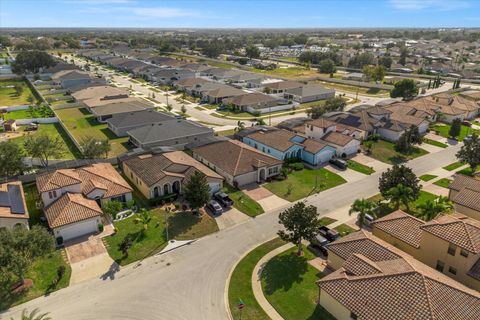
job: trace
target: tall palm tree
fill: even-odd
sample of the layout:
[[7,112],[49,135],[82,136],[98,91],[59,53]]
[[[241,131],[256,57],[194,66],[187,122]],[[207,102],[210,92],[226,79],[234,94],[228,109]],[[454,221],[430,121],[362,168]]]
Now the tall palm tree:
[[145,232],[148,228],[148,223],[150,222],[151,218],[150,212],[143,208],[142,208],[135,218],[134,221],[134,223],[141,223],[143,226],[142,232]]
[[368,214],[375,218],[376,216],[375,210],[378,206],[376,202],[361,198],[363,199],[356,199],[352,205],[349,211],[349,215],[352,215],[354,213],[358,213],[358,223],[360,227],[362,227],[364,223],[365,215]]
[[245,129],[245,122],[244,122],[240,120],[238,120],[237,125],[238,126],[234,129],[239,132]]
[[410,202],[413,202],[415,199],[414,193],[412,188],[409,187],[402,184],[398,184],[397,186],[390,189],[387,193],[387,198],[395,204],[395,208],[399,210],[400,204],[406,205],[405,206],[408,212],[409,210],[410,212]]
[[449,211],[453,208],[453,204],[447,197],[441,196],[434,200],[428,200],[424,203],[419,205],[418,208],[420,211],[419,217],[427,221],[429,221],[436,218],[440,213]]
[[[48,315],[50,313],[37,314],[39,313],[39,309],[37,308],[28,313],[27,314],[27,309],[23,309],[20,320],[51,320],[50,316],[49,318]],[[10,318],[11,320],[15,320],[14,318]]]

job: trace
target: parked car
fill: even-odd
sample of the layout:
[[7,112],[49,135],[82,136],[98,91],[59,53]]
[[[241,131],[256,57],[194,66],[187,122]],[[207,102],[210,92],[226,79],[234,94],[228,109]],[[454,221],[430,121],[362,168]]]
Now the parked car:
[[469,142],[470,141],[473,139],[473,135],[471,134],[470,134],[466,136],[463,141],[465,142]]
[[321,226],[319,229],[319,233],[329,241],[332,242],[340,238],[340,234],[336,231],[337,230],[331,229],[325,226]]
[[340,169],[344,170],[347,169],[347,162],[343,160],[334,158],[334,159],[329,160],[329,163],[335,166]]
[[314,237],[314,238],[310,240],[310,244],[315,247],[317,247],[326,257],[328,254],[328,250],[327,252],[326,246],[329,242],[328,240],[319,233]]
[[231,207],[234,203],[233,201],[226,193],[222,192],[216,192],[218,193],[214,194],[214,198],[221,204],[226,207]]
[[186,117],[181,115],[175,115],[175,117],[174,115],[175,119],[183,120],[187,118]]
[[465,126],[471,127],[472,125],[473,124],[469,121],[466,120],[462,121],[462,124]]
[[208,204],[207,203],[207,208],[215,215],[220,215],[223,213],[223,209],[220,204],[216,201],[214,200],[210,200]]
[[[370,227],[372,223],[375,219],[371,215],[367,214],[365,214],[364,218],[363,225]],[[357,216],[360,217],[360,216],[361,215]]]

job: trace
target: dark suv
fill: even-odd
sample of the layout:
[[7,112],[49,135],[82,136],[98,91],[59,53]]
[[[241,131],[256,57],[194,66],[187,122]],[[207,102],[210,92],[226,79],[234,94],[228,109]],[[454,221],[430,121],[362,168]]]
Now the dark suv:
[[225,193],[223,192],[219,192],[215,194],[214,193],[214,198],[221,204],[225,207],[231,207],[234,203],[232,199]]
[[347,169],[347,162],[343,160],[334,158],[334,159],[329,160],[329,163],[335,166],[340,169],[344,170]]
[[321,226],[319,229],[319,233],[329,241],[332,242],[340,238],[340,234],[336,231],[337,230],[331,229],[325,226]]

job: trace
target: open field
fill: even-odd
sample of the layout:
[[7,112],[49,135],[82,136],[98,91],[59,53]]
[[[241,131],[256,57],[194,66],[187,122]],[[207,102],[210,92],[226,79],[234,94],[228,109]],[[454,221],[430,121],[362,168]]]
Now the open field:
[[[0,81],[0,106],[11,106],[29,104],[28,99],[29,96],[34,96],[30,88],[24,80],[17,79],[19,80],[6,80]],[[18,96],[14,87],[10,87],[11,86],[19,85],[23,88],[23,92]]]

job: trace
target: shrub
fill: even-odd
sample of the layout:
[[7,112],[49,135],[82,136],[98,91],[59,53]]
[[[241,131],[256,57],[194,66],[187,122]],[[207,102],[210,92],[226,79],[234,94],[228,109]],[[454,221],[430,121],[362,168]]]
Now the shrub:
[[60,236],[56,238],[56,243],[58,246],[62,246],[64,242],[64,240],[62,236]]
[[299,171],[304,169],[304,164],[302,163],[291,163],[293,164],[289,164],[289,167],[296,171]]
[[167,194],[169,195],[165,195],[154,198],[149,200],[150,205],[155,206],[157,206],[163,203],[167,202],[172,202],[177,199],[178,195],[176,194]]
[[98,223],[98,228],[99,232],[103,232],[104,230],[104,225],[100,223],[99,225]]
[[135,205],[135,201],[133,199],[131,200],[126,203],[126,207],[131,210],[133,209]]

